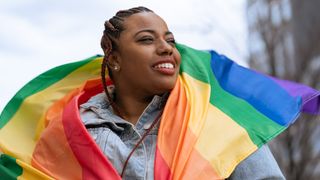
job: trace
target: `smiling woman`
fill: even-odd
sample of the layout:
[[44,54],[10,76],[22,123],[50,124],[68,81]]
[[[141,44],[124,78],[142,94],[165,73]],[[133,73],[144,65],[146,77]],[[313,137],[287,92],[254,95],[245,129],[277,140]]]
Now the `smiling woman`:
[[19,91],[8,104],[0,116],[0,162],[0,177],[8,178],[45,179],[211,179],[285,179],[268,148],[265,144],[284,130],[295,120],[301,111],[312,113],[320,113],[320,93],[314,89],[301,85],[268,77],[237,65],[229,59],[212,51],[200,51],[176,43],[173,35],[168,28],[164,20],[152,11],[144,7],[138,7],[120,11],[106,23],[101,43],[105,56],[95,56],[85,60],[56,67],[38,76]]
[[[179,53],[175,46],[174,36],[169,30],[164,20],[150,10],[144,7],[138,7],[127,10],[119,11],[115,16],[105,23],[105,29],[101,43],[105,56],[103,61],[102,72],[103,85],[111,108],[109,108],[110,116],[103,119],[113,119],[116,123],[119,116],[121,118],[119,123],[128,125],[122,132],[111,132],[109,128],[105,128],[98,132],[89,130],[93,136],[99,137],[103,140],[98,143],[107,157],[112,157],[116,151],[119,157],[109,158],[109,159],[121,175],[130,178],[153,178],[153,169],[156,140],[156,135],[149,132],[158,125],[163,107],[159,108],[153,108],[160,105],[160,101],[165,101],[169,92],[173,89],[177,79],[179,71],[181,58]],[[104,73],[107,66],[115,88],[111,96],[107,88]],[[87,114],[93,113],[90,108],[83,108],[82,118],[84,122],[92,117],[87,118]],[[125,134],[125,137],[132,135],[132,139],[120,138]],[[108,144],[116,143],[116,147],[108,147]],[[144,155],[139,155],[133,151],[144,153]],[[134,161],[128,161],[132,154]],[[142,128],[147,124],[152,124],[147,128]],[[108,138],[104,134],[108,131]],[[129,170],[125,171],[127,166]],[[95,115],[99,116],[99,112]]]

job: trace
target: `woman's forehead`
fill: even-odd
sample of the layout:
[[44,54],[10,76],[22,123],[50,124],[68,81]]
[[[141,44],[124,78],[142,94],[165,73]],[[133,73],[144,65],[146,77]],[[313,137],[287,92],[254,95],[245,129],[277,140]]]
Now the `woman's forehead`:
[[144,12],[140,13],[134,14],[129,17],[125,19],[124,24],[125,31],[137,31],[141,29],[156,29],[161,28],[167,30],[167,25],[163,19],[161,17],[154,13],[150,12]]

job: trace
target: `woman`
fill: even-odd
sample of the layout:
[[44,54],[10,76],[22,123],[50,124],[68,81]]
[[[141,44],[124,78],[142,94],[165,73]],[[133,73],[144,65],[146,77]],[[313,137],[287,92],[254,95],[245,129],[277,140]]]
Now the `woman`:
[[[157,15],[150,10],[144,7],[138,7],[127,10],[120,11],[112,18],[105,23],[105,29],[101,43],[105,56],[102,67],[102,77],[105,77],[105,68],[107,67],[114,84],[114,89],[107,91],[106,82],[103,82],[106,95],[100,94],[93,97],[86,103],[81,105],[81,117],[88,130],[108,159],[120,175],[126,179],[154,179],[154,162],[158,128],[161,115],[168,95],[174,87],[179,71],[181,58],[179,53],[175,46],[175,40],[173,34],[169,31],[165,22]],[[230,179],[262,179],[266,178],[279,179],[284,179],[272,155],[267,147],[263,147],[242,163],[239,166],[234,172]]]
[[[105,55],[102,67],[102,77],[105,77],[106,64],[114,84],[114,90],[109,94],[104,80],[104,88],[108,98],[108,102],[106,102],[104,93],[92,98],[88,103],[82,105],[82,118],[92,136],[96,137],[96,141],[101,148],[120,174],[123,174],[125,161],[131,151],[142,137],[146,135],[143,142],[135,151],[125,173],[125,177],[135,179],[146,178],[153,179],[153,164],[155,151],[156,133],[156,127],[149,130],[149,126],[158,126],[162,109],[168,94],[175,84],[179,72],[180,62],[180,55],[175,46],[175,42],[173,34],[169,31],[165,22],[158,16],[148,9],[143,7],[140,7],[118,12],[115,17],[105,22],[105,29],[101,44]],[[103,109],[96,107],[104,107]]]

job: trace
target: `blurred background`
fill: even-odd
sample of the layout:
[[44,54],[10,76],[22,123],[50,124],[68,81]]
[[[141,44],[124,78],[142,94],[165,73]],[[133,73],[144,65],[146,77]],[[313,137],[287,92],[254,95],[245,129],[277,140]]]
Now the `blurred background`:
[[[0,112],[15,93],[25,84],[37,75],[55,66],[87,58],[96,54],[102,54],[100,47],[100,39],[102,34],[104,21],[110,18],[119,10],[141,5],[145,6],[153,10],[165,20],[177,41],[197,49],[212,49],[229,57],[240,64],[277,77],[303,83],[320,90],[320,14],[318,10],[320,6],[320,0],[230,0],[226,1],[212,0],[163,0],[159,1],[153,0],[126,1],[122,0],[71,0],[67,1],[57,0],[0,0],[0,94]],[[318,139],[320,135],[320,117],[304,115],[291,128],[269,144],[283,172],[289,180],[320,179],[320,144]]]
[[[248,57],[247,61],[251,68],[283,79],[287,79],[306,84],[319,90],[320,88],[320,15],[319,10],[320,4],[320,0],[247,0],[246,4],[246,8],[248,27]],[[320,179],[320,116],[312,116],[305,114],[292,126],[286,131],[269,144],[283,172],[289,180],[293,180]]]

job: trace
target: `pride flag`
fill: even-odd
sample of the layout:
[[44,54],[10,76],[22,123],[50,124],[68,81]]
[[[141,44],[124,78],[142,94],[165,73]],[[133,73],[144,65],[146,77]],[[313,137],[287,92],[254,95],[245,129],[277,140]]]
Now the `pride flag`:
[[[295,121],[299,115],[303,111],[313,114],[320,114],[320,93],[314,89],[298,84],[269,77],[238,65],[227,58],[212,51],[200,51],[181,45],[176,45],[182,57],[180,74],[167,102],[162,117],[158,137],[155,164],[155,179],[220,179],[227,178],[238,164],[264,144],[279,134]],[[92,96],[103,91],[99,77],[100,73],[101,56],[95,56],[85,60],[60,66],[43,73],[24,86],[10,101],[5,108],[0,117],[0,178],[9,179],[120,179],[120,177],[86,130],[80,119],[78,107]]]

